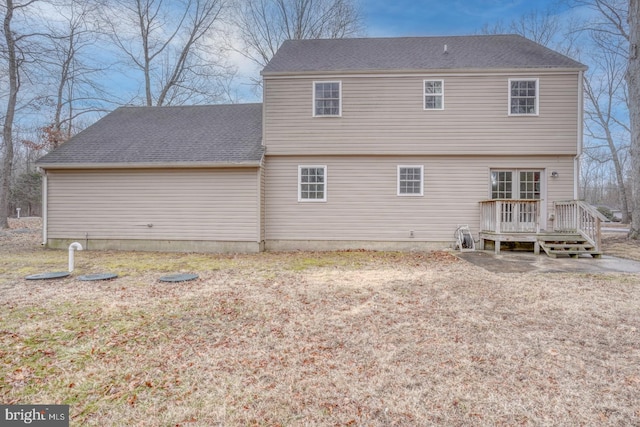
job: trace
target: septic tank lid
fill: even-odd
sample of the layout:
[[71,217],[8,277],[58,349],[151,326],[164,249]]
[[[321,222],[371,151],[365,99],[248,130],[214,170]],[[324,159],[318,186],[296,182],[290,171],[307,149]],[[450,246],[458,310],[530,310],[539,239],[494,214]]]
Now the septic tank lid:
[[66,277],[70,275],[70,272],[48,272],[30,275],[25,277],[26,280],[45,280],[50,279],[61,278]]
[[85,281],[92,281],[109,280],[114,279],[118,277],[118,275],[113,273],[96,273],[98,274],[93,274],[83,275],[78,277],[78,280]]
[[180,273],[182,274],[176,274],[164,276],[159,278],[159,281],[164,282],[181,282],[193,280],[198,278],[199,276],[196,274],[184,273]]

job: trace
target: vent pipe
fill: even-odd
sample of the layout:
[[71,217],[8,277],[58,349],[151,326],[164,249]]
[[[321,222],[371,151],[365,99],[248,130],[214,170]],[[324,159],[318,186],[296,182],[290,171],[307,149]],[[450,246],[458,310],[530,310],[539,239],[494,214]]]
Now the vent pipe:
[[444,49],[443,53],[446,54],[448,54],[448,45],[446,44],[444,44]]
[[77,242],[73,242],[69,247],[69,258],[68,271],[71,272],[74,270],[74,254],[75,250],[81,250],[83,249],[81,244]]

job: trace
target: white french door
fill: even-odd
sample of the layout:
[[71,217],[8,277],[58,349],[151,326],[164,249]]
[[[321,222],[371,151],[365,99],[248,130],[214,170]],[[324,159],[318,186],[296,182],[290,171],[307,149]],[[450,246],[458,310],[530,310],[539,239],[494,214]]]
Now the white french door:
[[545,224],[546,208],[543,203],[533,203],[527,201],[543,200],[543,184],[542,179],[544,175],[542,170],[520,169],[496,169],[491,171],[491,199],[515,200],[511,203],[502,204],[501,221],[503,225],[502,230],[516,232],[537,230]]

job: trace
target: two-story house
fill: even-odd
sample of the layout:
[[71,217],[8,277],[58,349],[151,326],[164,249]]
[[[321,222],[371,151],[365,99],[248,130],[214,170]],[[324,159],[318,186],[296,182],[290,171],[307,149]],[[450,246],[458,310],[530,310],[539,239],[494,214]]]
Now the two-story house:
[[458,226],[467,224],[477,239],[499,241],[520,240],[538,243],[538,236],[546,231],[576,231],[580,207],[576,200],[579,158],[582,145],[582,79],[585,65],[517,35],[307,40],[285,42],[263,71],[263,104],[180,107],[125,107],[116,110],[38,162],[45,174],[44,243],[58,247],[79,239],[94,248],[230,251],[360,248],[387,249],[427,249],[451,246]]

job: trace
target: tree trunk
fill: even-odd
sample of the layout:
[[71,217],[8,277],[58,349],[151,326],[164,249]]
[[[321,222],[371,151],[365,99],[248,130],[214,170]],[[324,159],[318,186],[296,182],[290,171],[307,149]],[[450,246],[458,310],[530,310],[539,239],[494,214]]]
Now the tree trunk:
[[632,220],[630,230],[629,237],[633,239],[640,239],[640,60],[639,56],[640,32],[640,0],[629,0],[629,41],[630,51],[626,76],[629,94],[629,108],[631,135],[631,147],[630,151],[632,166],[631,174],[632,184]]
[[2,175],[0,185],[0,229],[4,228],[8,228],[8,209],[10,188],[14,153],[12,128],[17,100],[18,84],[18,65],[16,57],[15,41],[14,36],[11,30],[11,23],[14,9],[13,0],[6,0],[6,14],[4,18],[3,27],[6,40],[8,65],[7,63],[9,78],[9,91],[8,100],[3,130],[4,154]]

